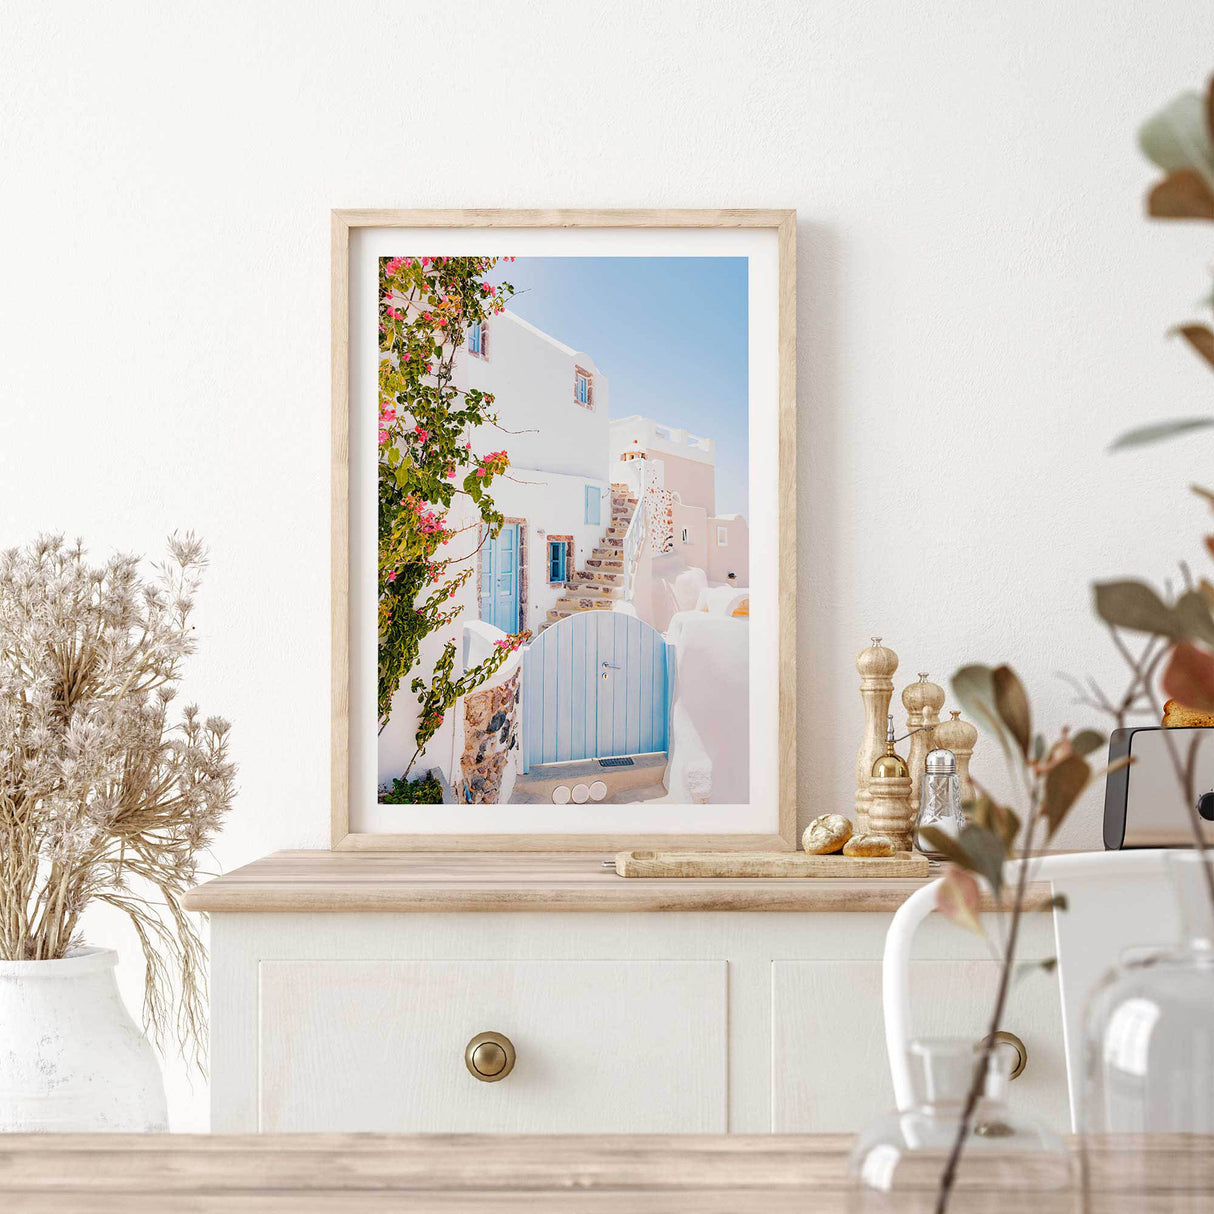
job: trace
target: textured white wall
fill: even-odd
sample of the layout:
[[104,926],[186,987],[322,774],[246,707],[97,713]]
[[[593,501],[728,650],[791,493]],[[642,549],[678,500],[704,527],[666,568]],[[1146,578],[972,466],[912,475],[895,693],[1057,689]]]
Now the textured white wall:
[[[85,535],[94,547],[156,551],[170,528],[195,527],[213,547],[188,695],[233,718],[242,797],[216,858],[226,868],[277,848],[326,845],[328,776],[328,210],[335,206],[794,206],[799,210],[800,774],[804,815],[848,806],[860,719],[853,654],[876,632],[903,655],[903,673],[946,674],[964,660],[1011,660],[1029,683],[1046,724],[1083,720],[1055,672],[1118,674],[1086,602],[1088,578],[1134,571],[1165,577],[1181,554],[1199,561],[1204,511],[1184,487],[1210,474],[1211,438],[1109,458],[1106,442],[1131,423],[1204,408],[1211,376],[1163,333],[1207,288],[1208,229],[1144,223],[1139,198],[1152,175],[1133,146],[1139,119],[1211,70],[1214,11],[1204,0],[977,4],[965,0],[578,4],[479,0],[443,6],[390,3],[37,4],[0,1],[0,544],[53,527]],[[169,1075],[178,1128],[202,1124],[206,1088]],[[1097,845],[1100,804],[1092,795],[1077,813],[1064,841]],[[93,920],[96,943],[119,942],[133,990],[132,942],[108,921]]]

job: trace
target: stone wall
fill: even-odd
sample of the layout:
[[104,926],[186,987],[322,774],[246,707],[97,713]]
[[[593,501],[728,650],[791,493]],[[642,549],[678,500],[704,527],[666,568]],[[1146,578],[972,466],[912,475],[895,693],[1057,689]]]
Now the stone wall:
[[455,792],[459,801],[470,804],[497,804],[511,753],[518,745],[518,711],[520,668],[502,684],[470,693],[464,700],[464,748],[460,762],[460,778]]

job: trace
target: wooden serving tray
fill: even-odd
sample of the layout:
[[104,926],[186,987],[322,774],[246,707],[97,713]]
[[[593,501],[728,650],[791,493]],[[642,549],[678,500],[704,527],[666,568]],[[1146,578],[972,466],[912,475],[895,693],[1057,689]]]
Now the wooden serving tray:
[[640,850],[617,853],[615,860],[616,874],[629,878],[920,878],[929,876],[928,858],[918,853],[900,851],[889,857],[850,857],[839,854],[817,855],[800,852],[690,852]]

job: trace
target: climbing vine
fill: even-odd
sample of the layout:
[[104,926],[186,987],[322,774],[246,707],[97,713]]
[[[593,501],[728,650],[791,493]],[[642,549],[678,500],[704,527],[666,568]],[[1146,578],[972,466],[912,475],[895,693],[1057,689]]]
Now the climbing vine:
[[[456,353],[470,328],[501,312],[514,288],[483,281],[498,259],[479,257],[395,257],[379,259],[378,710],[380,732],[388,723],[394,697],[404,677],[415,674],[410,685],[421,706],[414,751],[406,775],[457,699],[489,679],[527,634],[498,642],[487,659],[453,679],[456,645],[450,640],[430,672],[416,670],[424,638],[451,625],[462,609],[451,601],[475,570],[475,554],[482,534],[497,535],[504,522],[488,490],[510,463],[505,449],[476,455],[469,435],[495,421],[493,394],[457,387],[452,380]],[[460,529],[448,525],[448,514],[455,497],[463,494],[474,504],[478,518]],[[474,531],[472,554],[457,557],[443,554],[460,531]]]

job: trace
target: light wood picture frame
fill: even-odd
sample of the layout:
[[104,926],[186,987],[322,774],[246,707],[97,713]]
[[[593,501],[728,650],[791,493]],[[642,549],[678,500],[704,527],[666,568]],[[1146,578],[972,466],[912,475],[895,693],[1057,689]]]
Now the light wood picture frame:
[[[331,846],[337,851],[611,851],[642,847],[712,850],[790,850],[796,847],[796,260],[796,216],[793,210],[334,210],[331,215],[332,259],[331,597],[332,613]],[[384,403],[373,369],[385,357],[374,335],[376,316],[382,325],[384,308],[408,325],[410,301],[397,294],[385,276],[403,263],[407,273],[422,269],[423,256],[428,268],[436,259],[462,263],[471,258],[518,260],[510,272],[540,283],[557,258],[579,258],[578,267],[620,258],[617,266],[608,265],[594,289],[600,302],[605,292],[606,272],[625,265],[640,267],[639,280],[662,258],[661,275],[702,264],[714,273],[719,260],[744,258],[749,388],[746,400],[749,447],[749,506],[756,516],[715,512],[713,496],[712,440],[659,424],[662,419],[621,414],[606,399],[611,375],[604,375],[592,358],[514,313],[516,307],[567,306],[562,299],[548,305],[543,289],[517,295],[506,312],[485,321],[486,362],[497,356],[501,364],[494,372],[504,384],[521,356],[510,352],[531,342],[545,359],[570,357],[572,369],[570,404],[582,412],[568,424],[580,424],[580,414],[602,412],[593,425],[610,427],[613,463],[605,474],[608,485],[601,493],[601,515],[591,515],[594,492],[586,488],[585,516],[572,528],[554,514],[550,525],[540,529],[524,516],[514,517],[503,501],[504,522],[499,532],[479,524],[473,534],[476,566],[459,593],[474,596],[475,630],[463,629],[461,663],[493,651],[491,638],[522,631],[520,600],[527,601],[533,617],[526,622],[531,642],[513,654],[485,687],[485,702],[473,705],[474,690],[444,714],[443,727],[452,729],[450,789],[460,800],[443,805],[383,804],[367,790],[382,789],[384,717],[377,721],[374,670],[376,649],[376,577],[384,576],[375,550],[374,525],[376,467],[375,413]],[[568,636],[602,635],[605,627],[620,636],[640,636],[628,653],[641,653],[645,671],[657,671],[662,659],[653,628],[631,602],[603,611],[597,598],[551,599],[551,595],[640,593],[639,558],[617,559],[612,547],[658,553],[660,536],[663,569],[673,569],[679,543],[692,545],[709,569],[738,529],[750,553],[745,591],[732,594],[736,582],[717,582],[688,560],[679,567],[689,574],[682,582],[653,578],[649,602],[657,604],[661,592],[669,602],[665,614],[673,627],[672,610],[707,614],[687,621],[676,630],[690,647],[701,628],[734,628],[746,614],[750,751],[744,767],[751,792],[746,803],[733,806],[693,800],[675,805],[613,804],[615,785],[601,801],[603,780],[575,786],[573,800],[561,805],[559,786],[551,803],[538,800],[531,788],[548,798],[548,786],[530,773],[580,772],[582,768],[551,766],[561,761],[560,746],[544,751],[539,726],[527,726],[527,713],[542,713],[538,692],[528,698],[522,688],[539,685],[539,661],[567,661]],[[629,704],[650,703],[669,757],[682,746],[681,771],[693,773],[677,787],[701,788],[693,782],[697,772],[678,714],[671,726],[672,703],[677,703],[676,661],[684,651],[664,633],[667,680],[629,694]],[[492,771],[502,788],[510,779],[516,801],[486,806],[472,800],[479,771]],[[593,649],[580,685],[583,698],[589,696],[591,667],[608,688],[616,678],[621,689],[633,675],[616,673],[624,663],[591,662],[605,651]],[[467,766],[484,751],[483,737],[496,748],[500,736],[510,777],[497,774],[497,767]],[[674,472],[706,484],[707,505],[684,502]],[[510,706],[504,726],[485,735],[477,717],[505,702]],[[516,476],[498,478],[503,490],[520,494],[537,490],[510,487],[535,484],[529,463]],[[578,543],[575,535],[582,523],[603,528],[602,547],[592,548],[593,539]],[[585,470],[551,472],[563,493]],[[601,743],[592,761],[602,762],[604,744],[610,754],[623,754],[620,741]],[[465,361],[475,356],[466,343],[478,341],[469,328],[458,356]],[[402,697],[410,697],[408,676],[391,702],[394,718]],[[713,780],[725,781],[732,769],[728,761],[718,761]],[[729,829],[743,818],[726,821],[722,815],[731,808],[745,813],[741,829]],[[628,754],[657,744],[645,738],[643,724],[639,744],[625,747]],[[539,586],[535,569],[550,569],[548,586]],[[442,753],[443,744],[436,733],[427,745]],[[425,442],[414,425],[407,443]],[[641,819],[646,814],[661,825],[647,830]],[[384,414],[379,412],[380,444],[384,444]],[[544,433],[543,427],[514,427],[527,433]],[[568,581],[562,591],[560,578],[583,578],[593,583]],[[504,829],[489,828],[489,810]],[[757,455],[755,435],[760,433],[765,450]],[[701,586],[695,607],[686,595]],[[471,451],[467,458],[469,475],[476,474]],[[616,813],[624,824],[617,830],[610,823]],[[581,340],[577,325],[570,325],[573,340]],[[705,696],[690,707],[702,713]],[[756,607],[750,607],[750,587],[755,587]],[[407,409],[408,394],[401,394],[401,412]],[[491,379],[496,396],[508,397]],[[654,269],[653,282],[665,281]],[[586,801],[586,787],[597,800]],[[760,580],[768,589],[760,599]],[[749,540],[748,519],[756,539]],[[504,679],[514,661],[515,673]],[[674,528],[689,518],[695,523]],[[376,767],[373,784],[369,768]]]

